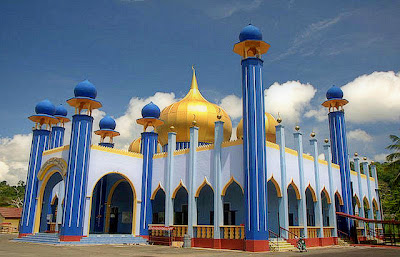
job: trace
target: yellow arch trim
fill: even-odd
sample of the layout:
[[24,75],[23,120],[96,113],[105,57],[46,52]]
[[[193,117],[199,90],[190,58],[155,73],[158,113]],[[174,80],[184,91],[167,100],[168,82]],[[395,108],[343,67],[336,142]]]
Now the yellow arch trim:
[[294,183],[293,179],[293,177],[291,181],[288,185],[287,188],[288,190],[289,186],[292,186],[294,190],[296,195],[296,199],[298,200],[302,199],[301,198],[300,192],[296,184]]
[[344,205],[343,199],[342,198],[339,192],[338,193],[338,189],[335,193],[335,194],[338,198],[339,199],[339,203],[340,205]]
[[[135,235],[136,221],[136,215],[137,197],[135,188],[133,184],[129,178],[125,175],[121,173],[116,171],[112,171],[103,175],[103,176],[99,178],[93,186],[91,193],[90,200],[89,216],[88,223],[88,235],[90,232],[91,214],[92,202],[94,190],[97,184],[101,179],[107,175],[112,174],[117,174],[121,176],[130,184],[133,194],[133,204],[132,223],[132,234]],[[108,205],[107,203],[107,208],[109,208]],[[106,225],[106,230],[108,229]],[[119,179],[116,183],[119,181],[120,181]],[[108,199],[107,202],[108,204]],[[107,223],[107,218],[106,221]]]
[[225,196],[227,190],[232,183],[236,183],[241,189],[243,194],[244,194],[244,190],[241,184],[232,176],[231,176],[230,180],[227,182],[223,189],[221,193],[221,196]]
[[39,232],[40,223],[40,219],[42,210],[43,198],[45,189],[47,184],[49,180],[55,173],[59,173],[60,174],[62,178],[64,178],[62,174],[59,170],[55,169],[53,170],[44,174],[46,174],[44,178],[39,192],[39,196],[37,201],[36,210],[35,221],[34,228],[33,232],[34,234]]
[[165,192],[164,188],[161,186],[161,182],[160,181],[157,187],[153,192],[150,199],[153,200],[154,200],[157,194],[160,189]]
[[51,203],[51,205],[54,205],[56,199],[58,199],[58,197],[59,196],[55,195],[52,200]]
[[282,192],[280,187],[278,183],[273,176],[273,174],[269,180],[267,180],[267,182],[270,181],[274,184],[277,194],[278,197],[282,197]]
[[375,198],[374,197],[372,201],[373,207],[375,210],[373,211],[375,211],[379,210],[378,205],[378,204]]
[[367,198],[366,197],[365,195],[363,199],[364,204],[364,208],[369,210],[370,208],[370,204]]
[[309,183],[305,191],[306,192],[308,188],[310,191],[312,196],[313,202],[317,202],[317,197],[315,191],[312,187],[310,183]]
[[204,187],[207,185],[211,188],[214,193],[215,191],[211,184],[207,181],[206,177],[205,177],[202,183],[198,188],[195,194],[195,197],[199,197],[199,195],[201,191],[203,188]]
[[361,208],[361,204],[359,199],[356,193],[354,196],[356,203],[356,205],[359,207],[357,208]]
[[43,180],[47,173],[51,168],[56,167],[58,168],[58,172],[60,173],[62,177],[65,177],[66,175],[68,165],[67,164],[65,160],[61,158],[52,158],[47,161],[44,164],[40,170],[39,169],[38,176],[37,174],[39,180]]
[[186,187],[183,183],[181,179],[180,182],[173,192],[172,197],[172,199],[175,199],[177,193],[182,186],[186,191],[188,194],[188,191]]
[[324,185],[324,187],[321,191],[322,194],[323,192],[327,200],[328,205],[329,204],[333,203],[331,201],[331,199],[328,192],[325,187]]

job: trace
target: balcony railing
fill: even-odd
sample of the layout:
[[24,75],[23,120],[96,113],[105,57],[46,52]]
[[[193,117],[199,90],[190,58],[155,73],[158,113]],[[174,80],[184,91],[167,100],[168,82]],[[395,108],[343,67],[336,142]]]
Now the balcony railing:
[[289,239],[295,239],[297,235],[298,238],[301,234],[301,230],[304,228],[301,226],[289,226]]
[[307,227],[308,234],[308,238],[318,238],[318,231],[320,227],[310,226]]
[[244,226],[237,226],[229,225],[225,225],[220,227],[223,229],[223,235],[224,239],[244,239],[245,237],[245,233]]
[[188,226],[186,225],[174,225],[172,226],[176,229],[173,230],[173,237],[183,237],[186,233],[187,235],[187,232]]
[[213,238],[214,236],[214,226],[212,225],[197,225],[193,227],[196,233],[196,238]]
[[332,237],[332,230],[335,228],[333,227],[324,227],[323,230],[323,235],[324,233],[323,237]]

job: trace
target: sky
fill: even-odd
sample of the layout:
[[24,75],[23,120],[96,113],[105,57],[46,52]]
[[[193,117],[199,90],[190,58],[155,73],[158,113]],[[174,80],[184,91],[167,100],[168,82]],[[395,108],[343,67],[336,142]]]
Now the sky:
[[[88,78],[96,87],[103,107],[94,113],[96,127],[100,118],[107,114],[115,118],[121,135],[116,141],[116,147],[126,149],[130,142],[139,136],[141,129],[135,122],[143,106],[150,101],[155,102],[161,109],[182,98],[189,89],[194,64],[200,90],[209,101],[221,105],[231,117],[235,128],[241,117],[241,76],[240,57],[231,51],[242,28],[250,23],[260,28],[264,40],[272,46],[264,56],[263,80],[266,110],[276,117],[280,115],[286,128],[287,145],[293,147],[293,127],[298,124],[304,135],[304,146],[306,153],[311,151],[308,141],[310,132],[315,131],[320,144],[329,136],[327,113],[321,106],[327,90],[333,85],[341,87],[349,104],[345,106],[350,155],[356,152],[373,160],[382,161],[389,152],[384,148],[390,144],[389,134],[399,135],[400,123],[400,32],[399,1],[335,1],[199,0],[195,1],[175,0],[88,0],[84,1],[50,0],[25,1],[1,0],[0,5],[0,86],[1,90],[0,113],[0,179],[15,183],[26,178],[31,139],[32,123],[26,118],[33,114],[35,105],[43,99],[48,99],[56,105],[63,104],[72,113],[65,101],[72,97],[75,84]],[[70,127],[68,125],[64,143],[68,144]],[[93,144],[99,141],[95,136]]]

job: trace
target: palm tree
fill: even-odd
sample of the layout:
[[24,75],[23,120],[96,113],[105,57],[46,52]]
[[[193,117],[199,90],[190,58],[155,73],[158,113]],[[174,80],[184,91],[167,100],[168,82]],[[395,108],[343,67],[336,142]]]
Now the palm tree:
[[[399,137],[395,135],[391,135],[389,136],[393,143],[393,144],[390,145],[386,147],[386,149],[394,151],[393,153],[389,154],[386,158],[386,159],[389,163],[389,165],[390,167],[395,169],[399,167],[400,167],[400,137]],[[399,172],[394,180],[395,182],[400,176],[400,170]]]

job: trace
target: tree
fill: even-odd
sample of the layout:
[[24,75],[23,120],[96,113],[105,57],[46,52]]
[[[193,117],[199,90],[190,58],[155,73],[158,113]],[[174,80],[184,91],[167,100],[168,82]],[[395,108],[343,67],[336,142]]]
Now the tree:
[[400,175],[400,137],[399,137],[395,135],[391,135],[389,136],[393,143],[393,144],[390,145],[386,147],[386,149],[394,151],[393,153],[389,154],[386,158],[386,160],[390,163],[388,164],[389,168],[393,169],[393,171],[397,171],[397,174],[395,178],[394,177],[394,182],[395,182],[399,179]]
[[19,181],[17,185],[15,186],[10,186],[6,181],[2,181],[1,183],[0,181],[0,207],[15,207],[19,208],[22,207],[23,203],[24,194],[25,188],[25,184],[23,181]]

